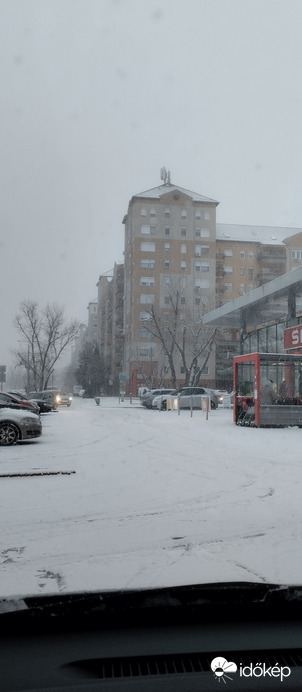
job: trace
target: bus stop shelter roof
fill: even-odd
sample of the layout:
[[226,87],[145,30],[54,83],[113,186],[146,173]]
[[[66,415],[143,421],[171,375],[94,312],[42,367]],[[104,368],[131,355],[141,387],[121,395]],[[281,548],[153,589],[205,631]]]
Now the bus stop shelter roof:
[[298,312],[302,312],[302,266],[301,266],[259,287],[240,297],[229,302],[218,308],[207,313],[203,317],[203,323],[223,326],[236,327],[240,328],[245,327],[253,327],[265,324],[271,321],[279,321],[288,317],[295,318]]

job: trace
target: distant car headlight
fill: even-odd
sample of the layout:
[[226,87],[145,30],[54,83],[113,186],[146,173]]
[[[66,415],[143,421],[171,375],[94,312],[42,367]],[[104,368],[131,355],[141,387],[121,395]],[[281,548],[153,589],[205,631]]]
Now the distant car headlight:
[[60,395],[56,395],[56,403],[60,403],[61,399]]

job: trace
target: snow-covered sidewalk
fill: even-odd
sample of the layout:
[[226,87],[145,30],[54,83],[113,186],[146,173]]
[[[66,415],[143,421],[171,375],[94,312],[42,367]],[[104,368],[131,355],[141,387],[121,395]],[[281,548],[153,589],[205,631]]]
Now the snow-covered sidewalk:
[[43,416],[43,434],[40,440],[16,447],[0,449],[0,474],[48,471],[76,471],[69,475],[0,478],[1,541],[0,546],[0,595],[7,596],[66,591],[147,587],[229,580],[245,580],[291,583],[302,583],[302,522],[301,495],[302,468],[300,451],[302,435],[301,429],[257,429],[236,427],[232,421],[232,411],[220,409],[211,413],[208,422],[203,413],[195,411],[192,419],[189,411],[158,412],[146,410],[135,402],[102,399],[100,407],[92,400],[74,399],[72,406]]

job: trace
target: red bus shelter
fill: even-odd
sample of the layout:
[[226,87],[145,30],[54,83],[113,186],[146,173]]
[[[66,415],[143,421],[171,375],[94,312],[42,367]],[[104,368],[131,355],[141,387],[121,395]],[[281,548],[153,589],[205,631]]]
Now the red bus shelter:
[[233,364],[234,394],[234,423],[242,425],[248,425],[256,427],[278,427],[297,426],[302,427],[302,354],[289,354],[253,353],[234,357]]

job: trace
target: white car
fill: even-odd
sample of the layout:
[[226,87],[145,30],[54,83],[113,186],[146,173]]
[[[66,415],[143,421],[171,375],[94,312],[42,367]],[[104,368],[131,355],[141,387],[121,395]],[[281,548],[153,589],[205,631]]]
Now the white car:
[[180,408],[185,408],[190,409],[192,403],[192,408],[201,408],[202,402],[202,397],[206,396],[210,397],[210,405],[212,410],[218,408],[218,400],[216,394],[210,389],[202,387],[182,387],[181,389],[175,390],[170,394],[162,396],[155,397],[152,402],[152,408],[155,408],[159,410],[167,410],[167,401],[171,398],[171,407],[175,410],[178,406],[178,396],[179,400]]
[[174,391],[173,389],[165,388],[160,388],[158,389],[148,390],[141,396],[140,401],[141,405],[145,406],[145,407],[150,409],[153,408],[152,403],[155,397],[157,398],[158,396],[167,395]]
[[7,408],[2,408],[0,411],[0,445],[7,446],[17,444],[17,442],[40,437],[42,433],[42,426],[40,416],[30,411]]

